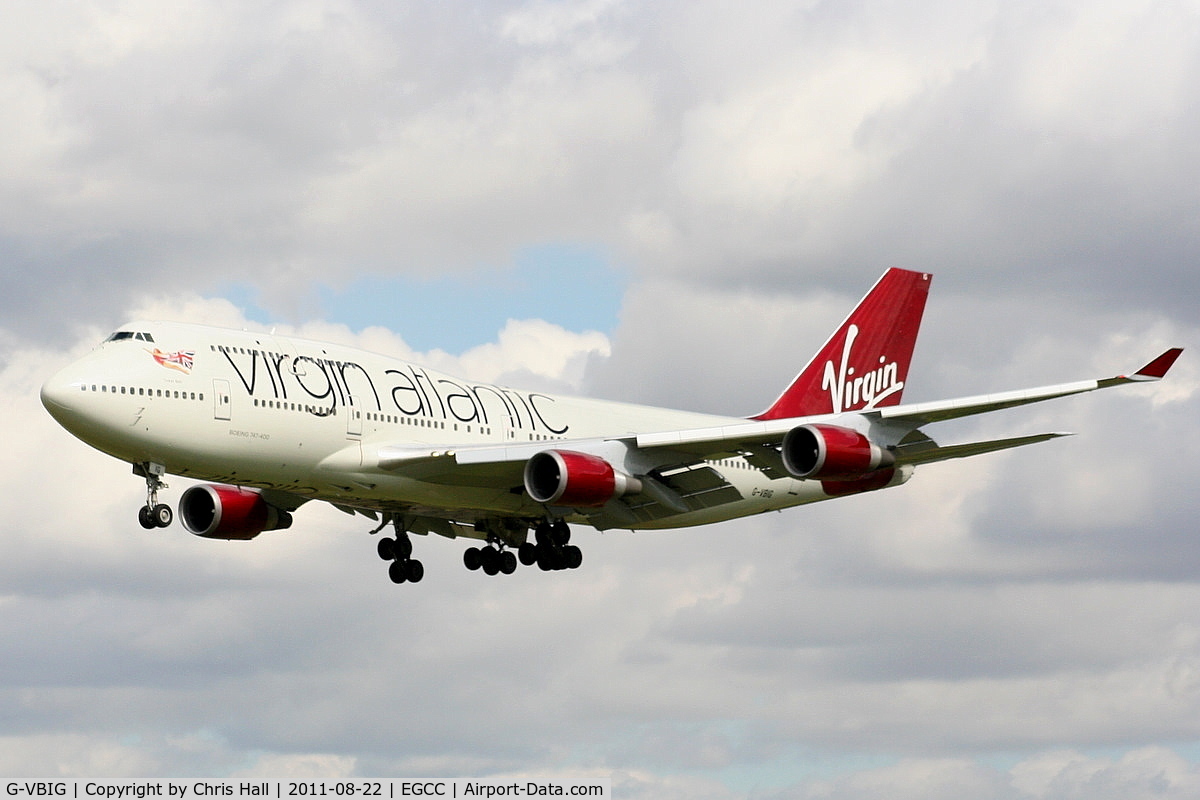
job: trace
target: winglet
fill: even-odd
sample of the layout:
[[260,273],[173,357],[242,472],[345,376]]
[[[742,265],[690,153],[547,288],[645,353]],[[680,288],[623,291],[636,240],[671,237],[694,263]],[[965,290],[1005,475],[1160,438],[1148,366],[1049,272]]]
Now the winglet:
[[1159,380],[1164,377],[1182,352],[1182,348],[1171,348],[1166,351],[1131,375],[1121,375],[1111,378],[1101,380],[1097,382],[1097,387],[1102,388],[1134,382],[1150,382]]
[[1140,369],[1129,378],[1133,380],[1158,380],[1164,377],[1182,352],[1182,348],[1171,348]]

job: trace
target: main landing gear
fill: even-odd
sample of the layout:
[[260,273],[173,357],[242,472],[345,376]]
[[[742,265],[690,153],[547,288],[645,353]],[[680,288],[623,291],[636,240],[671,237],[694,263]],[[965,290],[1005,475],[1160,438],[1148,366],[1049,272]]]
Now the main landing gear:
[[464,565],[471,571],[482,570],[486,574],[492,576],[501,573],[508,575],[513,574],[517,567],[517,557],[512,551],[505,549],[503,543],[492,543],[487,546],[478,548],[473,547],[466,550],[463,557]]
[[519,555],[523,564],[530,565],[535,564],[544,571],[576,569],[581,566],[583,558],[581,548],[570,544],[570,528],[564,520],[560,519],[552,523],[546,522],[539,523],[534,532],[536,544],[526,543],[520,547]]
[[168,488],[162,478],[166,471],[163,465],[150,462],[133,465],[133,473],[145,478],[147,489],[147,497],[146,504],[138,511],[138,520],[142,527],[148,530],[169,527],[173,520],[173,512],[169,505],[159,503],[157,494],[160,489]]
[[[412,558],[413,545],[399,517],[391,520],[396,532],[396,538],[386,537],[380,539],[377,545],[377,553],[381,559],[390,562],[388,572],[390,579],[396,584],[420,582],[424,575],[424,567],[421,561]],[[385,518],[384,525],[388,524]],[[382,529],[383,525],[375,531]]]
[[[488,519],[476,524],[476,531],[486,534],[488,544],[464,550],[463,563],[470,571],[481,571],[486,575],[513,574],[519,563],[528,566],[536,565],[543,571],[575,569],[582,565],[583,555],[579,547],[570,544],[571,530],[564,520],[543,521],[534,526],[533,542],[528,540],[528,523],[514,519]],[[391,524],[395,530],[395,538],[386,535],[377,542],[377,553],[382,560],[389,562],[388,573],[394,583],[418,583],[424,576],[424,565],[412,557],[413,547],[403,515],[385,514],[381,522],[371,533],[375,535]]]
[[502,541],[494,541],[485,547],[468,549],[464,553],[464,564],[470,571],[481,570],[487,575],[512,574],[516,569],[518,560],[525,566],[537,565],[542,571],[576,569],[583,563],[582,551],[576,546],[570,544],[570,528],[562,519],[552,522],[543,521],[534,528],[534,542],[526,541],[520,545],[516,555],[505,548]]

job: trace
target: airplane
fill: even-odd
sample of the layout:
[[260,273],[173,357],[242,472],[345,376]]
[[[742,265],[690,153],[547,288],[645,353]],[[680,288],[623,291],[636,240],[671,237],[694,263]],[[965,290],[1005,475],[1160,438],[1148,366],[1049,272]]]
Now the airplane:
[[514,573],[519,563],[549,571],[580,568],[583,551],[571,541],[571,524],[630,531],[695,526],[893,487],[908,482],[917,466],[1038,443],[1069,434],[1055,432],[947,445],[938,444],[921,429],[933,423],[1100,389],[1162,379],[1183,350],[1171,348],[1131,374],[1016,391],[905,405],[901,401],[932,275],[895,268],[887,270],[802,371],[766,410],[744,419],[522,390],[445,375],[412,363],[333,343],[190,324],[141,321],[124,325],[86,356],[58,371],[41,388],[42,404],[65,429],[87,444],[130,464],[148,492],[137,517],[145,529],[168,527],[175,512],[157,497],[167,474],[203,481],[183,491],[177,506],[184,528],[202,538],[243,540],[290,527],[295,510],[314,499],[378,523],[370,534],[394,528],[376,543],[393,583],[420,582],[425,566],[413,556],[412,535],[432,534],[481,542],[464,550],[464,566],[490,575]]

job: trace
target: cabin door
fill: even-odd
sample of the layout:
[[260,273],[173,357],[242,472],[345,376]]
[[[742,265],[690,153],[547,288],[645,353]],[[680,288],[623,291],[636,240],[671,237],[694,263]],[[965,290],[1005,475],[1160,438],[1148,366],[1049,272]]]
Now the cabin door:
[[228,380],[220,379],[214,379],[213,383],[214,403],[214,418],[217,420],[231,420],[231,395],[230,384]]

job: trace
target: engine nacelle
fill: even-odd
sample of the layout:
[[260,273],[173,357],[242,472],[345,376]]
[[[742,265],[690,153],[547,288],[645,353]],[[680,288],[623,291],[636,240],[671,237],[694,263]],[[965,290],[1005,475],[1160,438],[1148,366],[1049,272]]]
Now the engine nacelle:
[[799,426],[789,431],[783,439],[781,455],[786,468],[792,476],[802,479],[814,478],[826,481],[852,481],[861,479],[878,470],[890,467],[895,463],[891,452],[875,444],[858,431],[837,426],[816,424]]
[[536,454],[526,463],[524,474],[525,489],[535,501],[546,504],[578,508],[594,508],[602,506],[613,498],[642,492],[641,481],[616,469],[605,459],[590,454],[561,450],[547,450]]
[[184,525],[191,533],[204,538],[235,540],[248,540],[267,530],[284,529],[290,527],[292,519],[290,514],[267,503],[259,491],[233,486],[204,484],[191,487],[182,494],[179,504],[179,513]]

